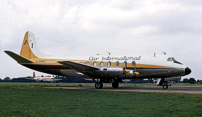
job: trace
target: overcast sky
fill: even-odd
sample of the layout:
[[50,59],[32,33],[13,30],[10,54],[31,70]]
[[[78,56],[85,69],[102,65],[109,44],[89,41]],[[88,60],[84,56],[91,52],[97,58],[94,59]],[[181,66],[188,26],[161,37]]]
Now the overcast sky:
[[[202,16],[202,1],[200,0],[151,0],[115,0],[111,1],[107,0],[56,0],[14,0],[0,0],[0,78],[4,78],[8,76],[12,78],[15,77],[32,76],[33,71],[18,64],[3,51],[6,50],[10,50],[19,54],[24,36],[26,31],[30,31],[34,33],[39,48],[43,53],[62,55],[93,55],[96,53],[103,53],[107,52],[116,53],[124,53],[121,55],[125,55],[129,53],[135,53],[139,51],[149,53],[160,53],[164,52],[175,57],[176,59],[192,69],[192,73],[186,77],[188,78],[193,77],[197,79],[202,79],[201,65],[202,65]],[[36,75],[45,75],[44,73],[36,72]]]

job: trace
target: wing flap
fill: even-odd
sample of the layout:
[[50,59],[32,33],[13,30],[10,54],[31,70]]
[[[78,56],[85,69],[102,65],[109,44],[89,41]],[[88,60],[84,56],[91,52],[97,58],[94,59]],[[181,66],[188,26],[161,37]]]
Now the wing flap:
[[34,63],[32,61],[15,53],[10,51],[3,51],[7,54],[19,63]]

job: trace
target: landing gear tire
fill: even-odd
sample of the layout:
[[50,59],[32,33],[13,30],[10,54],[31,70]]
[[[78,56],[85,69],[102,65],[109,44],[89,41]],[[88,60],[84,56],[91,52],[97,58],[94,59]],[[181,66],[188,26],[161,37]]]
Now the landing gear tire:
[[117,82],[113,82],[112,85],[113,88],[118,88],[119,87],[119,83]]
[[98,89],[102,89],[103,88],[103,84],[100,82],[96,82],[95,84],[95,88]]
[[163,85],[163,89],[166,90],[168,89],[168,85]]

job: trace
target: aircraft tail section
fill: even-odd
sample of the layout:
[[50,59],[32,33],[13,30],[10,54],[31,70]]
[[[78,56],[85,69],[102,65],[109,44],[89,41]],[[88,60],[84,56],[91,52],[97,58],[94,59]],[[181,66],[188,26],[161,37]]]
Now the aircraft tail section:
[[40,52],[36,44],[35,38],[32,32],[28,31],[25,33],[24,39],[23,41],[21,50],[20,55],[28,59],[30,59],[42,57],[46,57],[49,55],[46,55]]
[[3,51],[7,54],[19,63],[34,63],[32,61],[28,59],[13,52],[9,51]]
[[33,78],[36,78],[35,73],[34,71],[33,74]]

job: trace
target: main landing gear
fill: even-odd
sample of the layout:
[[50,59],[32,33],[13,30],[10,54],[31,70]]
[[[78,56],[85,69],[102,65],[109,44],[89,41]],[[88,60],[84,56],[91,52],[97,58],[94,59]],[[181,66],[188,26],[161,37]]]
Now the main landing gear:
[[114,88],[118,88],[119,86],[118,80],[113,80],[112,78],[112,81],[108,81],[102,80],[98,81],[98,79],[95,84],[95,88],[98,89],[102,89],[103,87],[103,82],[107,83],[112,82],[112,87]]
[[117,82],[113,82],[112,85],[113,88],[118,88],[119,87],[119,83]]
[[95,88],[98,89],[102,89],[103,87],[103,83],[101,82],[96,82],[95,84]]

